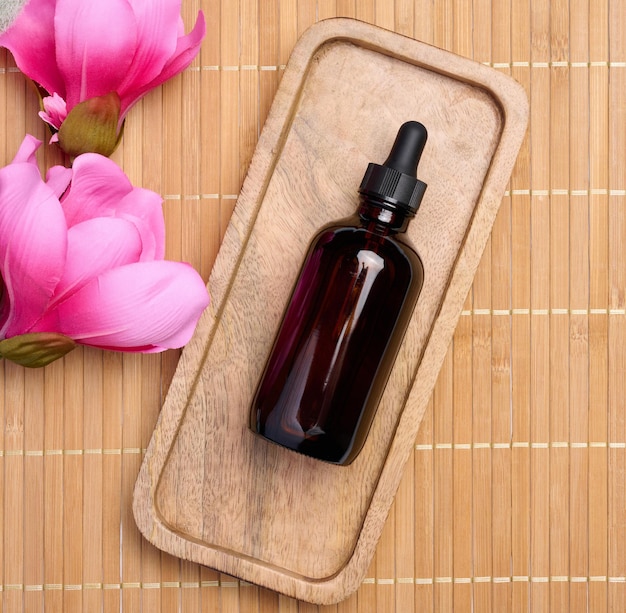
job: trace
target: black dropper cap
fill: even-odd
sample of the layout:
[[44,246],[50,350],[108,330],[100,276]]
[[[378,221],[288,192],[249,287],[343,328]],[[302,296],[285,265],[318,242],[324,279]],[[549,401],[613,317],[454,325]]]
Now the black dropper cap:
[[417,167],[427,139],[427,130],[420,122],[410,121],[403,124],[399,130],[389,156],[383,165],[373,163],[369,164],[358,192],[365,196],[379,199],[390,205],[404,209],[409,214],[414,215],[420,205],[426,189],[427,185],[421,181],[417,179]]

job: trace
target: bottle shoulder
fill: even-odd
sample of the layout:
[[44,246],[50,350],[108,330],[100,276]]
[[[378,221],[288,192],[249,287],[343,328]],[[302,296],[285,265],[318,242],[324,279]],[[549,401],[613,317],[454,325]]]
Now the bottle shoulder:
[[366,248],[389,256],[402,254],[415,266],[422,267],[421,259],[416,248],[406,233],[387,232],[381,227],[365,227],[358,215],[353,215],[342,219],[333,221],[320,228],[310,243],[313,248],[338,249],[342,251],[351,249],[360,250]]

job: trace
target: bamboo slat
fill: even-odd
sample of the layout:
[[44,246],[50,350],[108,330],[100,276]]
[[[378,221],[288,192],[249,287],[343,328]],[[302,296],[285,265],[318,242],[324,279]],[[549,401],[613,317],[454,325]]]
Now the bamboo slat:
[[[512,307],[511,287],[512,283],[512,198],[508,194],[502,202],[490,243],[490,252],[486,251],[484,258],[489,258],[491,265],[488,288],[484,288],[485,297],[491,292],[491,343],[483,339],[486,349],[490,353],[490,361],[482,367],[481,372],[492,370],[490,381],[485,381],[484,386],[490,385],[490,399],[491,412],[490,433],[491,453],[483,448],[482,453],[491,459],[491,472],[482,479],[487,490],[485,508],[490,510],[489,519],[484,522],[484,530],[490,531],[491,569],[487,566],[481,576],[505,577],[510,572],[513,547],[512,524],[512,502],[513,490],[511,479],[513,465],[509,445],[511,438],[512,423],[510,407],[510,397],[512,318],[509,314]],[[510,75],[511,40],[497,34],[511,22],[511,8],[508,2],[497,2],[490,6],[487,2],[484,11],[491,11],[491,57],[485,57]],[[489,583],[483,584],[483,610],[511,610],[512,587],[511,582],[494,582],[491,590]],[[475,371],[475,382],[483,375]],[[494,317],[493,313],[507,313]]]
[[[608,116],[608,89],[609,67],[603,62],[589,67],[589,197],[590,206],[589,223],[590,276],[589,322],[590,330],[589,381],[589,441],[608,441],[608,387],[609,383],[608,328],[608,271],[609,263],[608,240],[608,194],[609,176],[606,161],[609,129]],[[607,553],[609,540],[608,519],[609,496],[608,477],[609,466],[607,450],[600,446],[589,449],[589,472],[590,476],[589,499],[594,504],[589,504],[589,577],[607,577],[609,573]],[[608,28],[602,26],[602,18],[608,20],[608,2],[599,2],[589,14],[589,61],[599,61],[609,58]],[[608,610],[608,586],[601,581],[590,582],[589,604],[598,610]]]
[[[349,613],[433,611],[626,611],[626,414],[625,410],[626,280],[626,3],[622,0],[440,0],[182,0],[187,30],[201,7],[207,19],[207,35],[200,55],[186,72],[150,94],[130,113],[122,146],[113,156],[135,183],[162,194],[167,227],[167,258],[190,261],[207,280],[259,135],[293,46],[309,24],[337,15],[358,18],[475,59],[515,77],[527,90],[531,106],[530,126],[499,213],[366,580],[354,596],[336,605],[318,608],[161,553],[139,535],[130,512],[133,484],[180,354],[126,356],[85,348],[37,372],[0,361],[0,610],[167,612]],[[26,131],[46,141],[49,135],[36,116],[38,99],[8,54],[0,50],[0,165],[11,161]],[[65,162],[54,147],[45,146],[38,156],[43,168]]]
[[[588,234],[589,196],[577,196],[570,199],[570,246],[569,251],[571,287],[570,303],[572,310],[570,325],[571,342],[570,349],[570,436],[573,443],[580,445],[589,440],[590,375],[588,369],[590,357],[590,334],[589,317],[584,313],[589,303],[589,238]],[[570,575],[576,577],[589,577],[590,545],[580,527],[589,525],[589,506],[579,504],[579,500],[584,500],[590,487],[589,476],[590,459],[588,451],[583,445],[570,449]],[[570,105],[570,148],[575,151],[589,151],[589,133],[579,129],[580,125],[589,125],[589,102],[587,97],[578,96],[578,92],[588,91],[588,71],[572,71],[570,75],[569,101]],[[586,17],[590,8],[587,0],[571,4],[570,57],[574,63],[584,58],[588,47],[589,31]],[[588,177],[584,167],[585,156],[570,156],[569,163],[570,190],[588,194],[589,184]],[[571,584],[570,603],[573,610],[583,610],[588,596],[585,582]]]

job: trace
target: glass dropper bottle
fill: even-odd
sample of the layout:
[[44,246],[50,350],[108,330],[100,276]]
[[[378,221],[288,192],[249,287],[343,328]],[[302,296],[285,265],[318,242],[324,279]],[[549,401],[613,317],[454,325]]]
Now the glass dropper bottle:
[[321,460],[338,464],[349,464],[362,449],[423,284],[424,270],[418,254],[405,233],[422,200],[427,185],[417,179],[417,167],[427,139],[427,131],[421,123],[410,121],[401,126],[388,158],[382,165],[370,163],[359,189],[359,206],[351,217],[328,224],[319,231],[310,244],[252,403],[251,426],[255,432],[276,443]]

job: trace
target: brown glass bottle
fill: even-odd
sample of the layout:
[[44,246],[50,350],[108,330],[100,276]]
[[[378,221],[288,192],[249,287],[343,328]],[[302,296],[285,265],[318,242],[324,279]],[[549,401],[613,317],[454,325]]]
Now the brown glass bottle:
[[415,178],[417,164],[426,140],[426,129],[418,122],[409,122],[401,127],[391,153],[384,165],[370,164],[361,185],[359,206],[355,215],[322,228],[311,242],[253,401],[251,415],[251,428],[271,441],[316,458],[338,464],[350,464],[363,446],[423,283],[423,267],[419,256],[404,233],[420,202],[426,186]]

